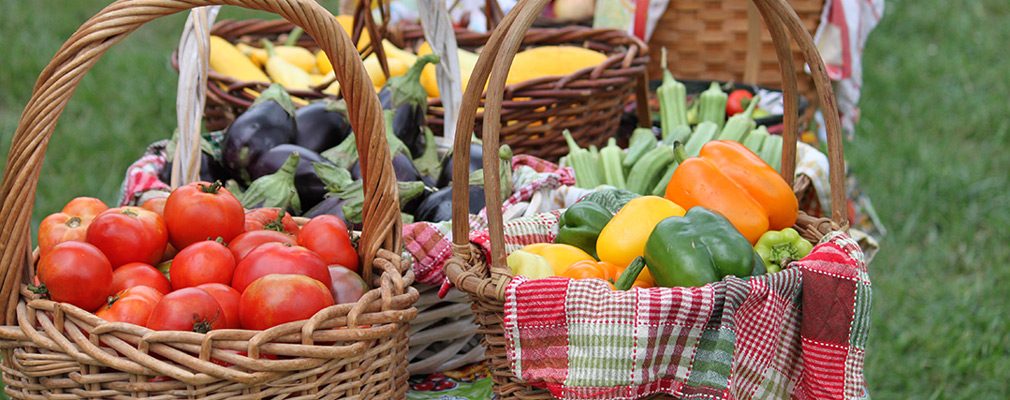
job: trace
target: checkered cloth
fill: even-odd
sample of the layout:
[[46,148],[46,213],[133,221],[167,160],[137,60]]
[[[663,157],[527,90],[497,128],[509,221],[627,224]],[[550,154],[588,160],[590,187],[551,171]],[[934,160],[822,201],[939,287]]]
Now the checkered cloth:
[[699,288],[658,288],[611,291],[602,280],[579,280],[557,277],[534,280],[519,276],[507,286],[504,325],[512,371],[521,379],[549,390],[556,397],[566,399],[630,399],[661,392],[689,399],[868,399],[863,373],[863,361],[868,330],[871,286],[860,246],[844,233],[832,233],[818,244],[810,255],[778,273],[744,279],[732,276]]
[[[517,155],[513,157],[513,177],[514,193],[501,204],[503,213],[515,207],[528,207],[533,217],[514,219],[515,223],[506,232],[512,243],[546,240],[550,232],[545,227],[554,226],[554,235],[560,211],[548,212],[565,208],[576,201],[589,191],[573,187],[575,182],[573,170],[532,156]],[[404,225],[402,231],[406,253],[413,261],[413,268],[418,282],[435,285],[448,282],[442,268],[451,255],[451,220],[437,223],[419,222]],[[469,216],[471,242],[489,246],[487,232],[487,208]],[[537,204],[529,204],[536,193],[544,194],[545,200]],[[530,218],[539,220],[529,222]]]

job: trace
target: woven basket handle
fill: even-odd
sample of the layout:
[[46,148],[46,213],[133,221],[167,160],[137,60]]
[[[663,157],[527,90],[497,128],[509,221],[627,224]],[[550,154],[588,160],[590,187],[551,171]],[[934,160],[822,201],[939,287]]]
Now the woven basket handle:
[[[506,264],[497,153],[500,127],[500,115],[506,77],[512,61],[525,34],[549,0],[521,0],[505,17],[495,30],[480,56],[472,74],[461,107],[458,126],[471,126],[479,103],[480,88],[488,81],[484,107],[483,140],[485,191],[491,249],[490,270],[494,283],[512,276]],[[791,53],[789,35],[795,39],[812,71],[815,84],[824,114],[828,138],[832,208],[832,220],[840,226],[846,226],[845,202],[844,161],[839,119],[833,91],[823,63],[811,37],[794,11],[785,0],[753,0],[771,33],[782,72],[785,112],[782,175],[791,186],[793,178],[798,133],[798,94]],[[457,135],[453,151],[453,234],[456,251],[462,251],[468,243],[468,192],[467,188],[469,145],[467,135]]]
[[363,230],[358,246],[363,265],[370,266],[379,249],[388,249],[399,255],[401,222],[395,184],[380,104],[355,47],[331,13],[312,0],[117,0],[89,20],[70,37],[39,76],[30,99],[22,114],[7,160],[3,176],[0,209],[0,273],[2,280],[0,299],[6,312],[6,324],[13,324],[22,274],[30,244],[30,219],[45,150],[59,117],[83,76],[107,50],[143,24],[157,18],[202,6],[215,5],[235,5],[251,9],[275,13],[301,27],[315,39],[331,60],[349,110],[350,123],[355,133],[364,183]]

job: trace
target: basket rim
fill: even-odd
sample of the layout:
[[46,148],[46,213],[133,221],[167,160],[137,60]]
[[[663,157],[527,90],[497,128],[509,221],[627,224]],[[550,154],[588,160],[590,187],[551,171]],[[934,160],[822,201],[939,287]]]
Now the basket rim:
[[[616,85],[635,79],[640,74],[647,70],[649,59],[649,46],[640,39],[621,30],[573,26],[559,28],[535,28],[529,30],[527,46],[545,42],[558,43],[598,42],[607,44],[611,49],[608,59],[598,66],[585,68],[567,75],[548,76],[508,85],[506,90],[511,98],[556,96],[591,97],[585,86]],[[245,90],[260,92],[270,86],[268,82],[239,81],[210,69],[208,76],[208,95],[221,103],[234,107],[247,108],[254,101]],[[232,43],[238,43],[237,38],[249,35],[280,36],[292,29],[294,25],[284,20],[244,19],[227,19],[216,22],[211,29],[211,35],[218,35]],[[390,33],[399,40],[424,40],[420,25],[397,29]],[[481,33],[456,28],[457,38],[474,43],[487,42],[492,32]],[[326,98],[339,98],[318,90],[287,90],[289,94],[311,101]],[[178,70],[178,49],[172,52],[170,59],[173,69]],[[441,107],[441,97],[428,98],[429,107]],[[314,43],[314,39],[304,34],[298,45]],[[619,82],[601,82],[600,78],[619,78]],[[218,83],[227,84],[223,90]]]

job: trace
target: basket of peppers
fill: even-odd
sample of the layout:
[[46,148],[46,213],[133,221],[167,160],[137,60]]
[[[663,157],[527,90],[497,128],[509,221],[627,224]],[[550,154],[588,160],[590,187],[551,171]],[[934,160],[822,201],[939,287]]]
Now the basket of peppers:
[[[866,392],[862,368],[868,330],[870,286],[865,260],[858,244],[847,235],[845,210],[833,209],[832,219],[815,219],[801,210],[791,188],[795,165],[785,161],[778,172],[742,144],[718,139],[705,144],[691,157],[675,144],[678,163],[662,195],[640,195],[618,189],[598,189],[564,211],[540,214],[528,220],[501,221],[499,194],[487,189],[488,230],[467,233],[465,191],[453,197],[454,256],[444,265],[449,282],[469,295],[484,333],[495,393],[503,398],[700,398],[723,399],[786,398],[857,398]],[[783,70],[793,72],[789,36],[796,40],[811,67],[827,120],[832,204],[844,204],[845,188],[840,128],[828,79],[812,41],[783,0],[754,0],[772,34]],[[548,1],[522,0],[513,8],[488,41],[469,83],[472,89],[486,84],[484,152],[497,147],[495,130],[508,60],[515,55],[517,40]],[[785,105],[782,160],[795,160],[799,116],[795,75],[783,74]],[[470,123],[477,105],[471,90],[465,94],[458,127]],[[496,187],[497,166],[485,164],[488,189]],[[470,148],[457,144],[452,155],[464,161]],[[554,239],[541,244],[530,241],[546,236]],[[458,188],[464,177],[456,176]]]

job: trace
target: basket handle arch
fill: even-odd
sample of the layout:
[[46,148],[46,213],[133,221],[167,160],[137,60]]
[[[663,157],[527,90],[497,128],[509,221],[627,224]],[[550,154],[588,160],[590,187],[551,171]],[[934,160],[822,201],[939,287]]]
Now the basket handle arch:
[[[472,126],[480,98],[481,88],[487,83],[484,107],[483,140],[485,195],[491,251],[491,258],[488,263],[493,282],[504,284],[513,276],[506,263],[505,247],[500,193],[498,151],[502,101],[507,74],[524,36],[550,0],[521,0],[498,25],[481,54],[473,71],[461,105],[458,126]],[[838,227],[848,226],[844,206],[846,200],[845,191],[843,146],[839,118],[833,90],[823,62],[812,38],[803,26],[798,16],[785,0],[752,0],[771,33],[782,73],[784,104],[783,152],[781,174],[789,185],[793,183],[798,132],[798,93],[790,46],[790,36],[794,39],[800,48],[805,60],[810,66],[825,119],[828,141],[828,151],[832,209],[831,221]],[[454,253],[466,259],[470,258],[468,213],[467,166],[469,147],[466,135],[457,135],[453,151],[453,204],[452,221]],[[493,288],[487,288],[490,296],[495,297]]]
[[[154,19],[202,6],[229,5],[274,13],[302,28],[317,41],[332,63],[349,110],[350,121],[359,151],[365,199],[362,212],[364,225],[358,249],[363,265],[369,266],[381,248],[399,254],[401,221],[395,183],[380,103],[365,70],[355,46],[330,12],[312,0],[117,0],[92,17],[67,40],[40,75],[20,119],[5,166],[0,197],[0,303],[5,311],[6,324],[16,324],[15,308],[30,243],[30,221],[44,154],[59,117],[83,77],[97,62],[106,51],[142,25]],[[370,276],[370,267],[362,270]]]

